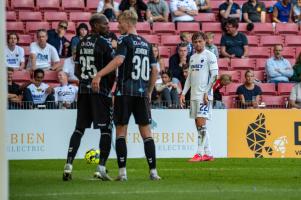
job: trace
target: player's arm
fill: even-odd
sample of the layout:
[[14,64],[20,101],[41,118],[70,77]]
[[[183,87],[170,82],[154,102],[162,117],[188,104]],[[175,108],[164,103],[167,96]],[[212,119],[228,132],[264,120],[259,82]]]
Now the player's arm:
[[80,42],[77,46],[76,51],[75,57],[74,61],[75,65],[74,73],[76,77],[80,80],[81,72],[79,61],[80,46]]
[[158,70],[156,66],[157,65],[152,65],[151,76],[150,75],[150,80],[149,84],[148,89],[149,100],[151,100],[151,95],[153,91],[157,78],[158,74]]
[[210,94],[213,87],[217,79],[218,75],[218,68],[216,56],[214,54],[210,54],[209,61],[209,79],[208,84],[205,91],[204,98],[204,103],[207,104],[209,100],[208,98],[208,94]]

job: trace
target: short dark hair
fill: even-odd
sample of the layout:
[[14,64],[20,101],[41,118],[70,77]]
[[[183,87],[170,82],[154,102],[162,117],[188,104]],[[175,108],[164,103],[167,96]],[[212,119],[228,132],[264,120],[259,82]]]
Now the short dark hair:
[[37,74],[42,73],[44,77],[45,72],[44,74],[44,70],[40,69],[36,69],[35,71],[34,69],[34,77],[38,76],[37,75]]
[[195,32],[192,37],[192,41],[194,41],[198,39],[199,38],[203,38],[201,39],[206,40],[207,37],[205,33],[200,31],[196,32]]
[[106,19],[106,16],[100,13],[96,13],[92,15],[89,21],[89,23],[91,27],[91,28],[95,28],[95,24],[98,23],[99,23],[103,20]]
[[182,42],[178,44],[177,47],[178,48],[183,47],[187,47],[188,45],[188,43],[186,42]]
[[226,21],[226,25],[230,24],[231,25],[236,28],[240,27],[239,26],[239,24],[238,19],[234,18],[230,18]]
[[163,71],[161,72],[161,76],[165,74],[171,79],[172,79],[172,75],[171,71],[167,70],[169,71]]
[[47,37],[48,35],[47,30],[45,29],[39,29],[38,31],[37,29],[36,35],[38,38],[39,33],[43,32],[46,33]]
[[11,67],[7,67],[7,71],[10,72],[14,72],[14,68]]
[[8,43],[10,36],[15,35],[17,39],[17,41],[19,41],[19,37],[17,33],[15,32],[11,32],[7,34],[7,43]]

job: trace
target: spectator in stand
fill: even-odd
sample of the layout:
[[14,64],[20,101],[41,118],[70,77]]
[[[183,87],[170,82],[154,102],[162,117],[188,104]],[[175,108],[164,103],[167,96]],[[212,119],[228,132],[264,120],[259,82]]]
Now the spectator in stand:
[[99,12],[103,14],[107,17],[109,21],[116,21],[117,18],[119,14],[119,3],[113,0],[100,0],[97,8],[97,12]]
[[195,1],[198,9],[199,14],[200,13],[210,13],[211,11],[211,9],[210,0],[197,0]]
[[293,70],[289,61],[282,56],[281,52],[283,49],[283,48],[282,44],[278,44],[274,46],[274,56],[268,59],[266,63],[266,67],[267,81],[271,83],[289,82],[289,78],[293,75]]
[[208,32],[206,34],[206,44],[205,48],[216,55],[217,59],[219,58],[219,54],[217,46],[213,44],[214,37],[214,33]]
[[[183,73],[182,73],[184,78],[182,82],[180,82],[181,86],[181,88],[183,88],[185,84],[186,78],[187,80],[189,70],[189,66],[187,66],[183,68]],[[191,92],[190,94],[190,89],[189,89],[185,96],[185,100],[186,102],[190,102],[190,96]]]
[[143,12],[147,12],[147,6],[144,2],[143,0],[122,0],[119,7],[119,10],[123,12],[123,11],[128,10],[133,10],[137,13],[138,17],[138,22],[143,22],[145,19],[143,13]]
[[76,29],[76,36],[72,37],[71,42],[71,46],[72,56],[76,51],[77,46],[81,39],[85,37],[88,33],[89,31],[88,26],[84,23],[80,23]]
[[185,82],[185,79],[183,75],[183,68],[188,67],[189,65],[189,58],[187,48],[188,44],[186,43],[180,43],[177,49],[178,49],[176,54],[172,55],[169,60],[169,70],[174,78],[177,78],[181,83]]
[[149,1],[147,4],[148,9],[146,15],[147,13],[147,18],[150,23],[155,22],[168,22],[169,14],[169,8],[167,2],[164,0],[149,0]]
[[163,58],[161,58],[158,46],[156,45],[152,45],[152,47],[153,55],[157,62],[157,67],[158,73],[163,72],[161,71],[166,71],[165,64]]
[[247,70],[245,73],[245,83],[237,88],[236,95],[237,93],[239,102],[238,104],[240,108],[258,108],[258,105],[260,105],[260,97],[262,93],[262,91],[260,87],[254,83],[254,74],[252,70]]
[[67,57],[71,55],[71,51],[69,54],[69,50],[70,42],[66,39],[65,35],[68,27],[68,22],[64,20],[63,20],[61,21],[60,21],[56,30],[54,29],[48,30],[47,33],[48,37],[46,42],[53,46],[54,46],[58,53],[59,57]]
[[296,59],[295,65],[293,67],[293,75],[290,79],[291,82],[301,82],[301,80],[299,76],[301,73],[301,51]]
[[174,22],[181,22],[190,21],[194,21],[194,15],[195,17],[198,13],[198,9],[194,0],[172,0],[170,3],[170,9],[173,23]]
[[19,38],[17,34],[18,33],[8,33],[7,36],[7,45],[4,50],[5,54],[5,61],[6,67],[12,68],[16,70],[23,70],[25,67],[25,58],[24,49],[21,47],[17,45]]
[[178,80],[177,82],[173,81],[172,76],[170,72],[163,71],[161,74],[162,82],[163,83],[160,83],[156,84],[156,91],[161,94],[161,99],[163,102],[163,106],[166,102],[168,108],[178,108],[179,106],[179,95],[181,92],[181,88],[179,87]]
[[290,0],[280,0],[274,5],[273,10],[273,22],[280,23],[285,23],[292,22],[292,3],[291,5]]
[[193,55],[194,51],[193,46],[191,42],[191,34],[188,32],[182,32],[181,34],[180,32],[180,37],[181,43],[187,43],[187,51],[189,52],[187,52],[189,57]]
[[213,86],[213,96],[214,94],[213,103],[213,108],[216,109],[225,109],[226,107],[224,103],[222,101],[222,95],[219,90],[225,86],[229,85],[232,81],[232,77],[230,75],[226,74],[222,74],[218,80],[217,80]]
[[79,84],[79,80],[78,79],[75,75],[75,64],[74,62],[75,56],[72,56],[64,60],[64,62],[63,69],[62,69],[66,74],[68,78],[69,81],[76,84]]
[[26,108],[45,108],[45,107],[49,108],[53,108],[52,104],[51,104],[54,100],[53,92],[53,88],[49,87],[49,85],[43,82],[44,76],[44,71],[41,69],[35,69],[33,75],[34,79],[32,83],[27,87],[24,93],[24,100],[26,104]]
[[230,18],[226,23],[226,33],[222,35],[221,42],[221,53],[223,57],[233,58],[235,57],[240,58],[244,58],[248,56],[248,40],[245,34],[241,32],[238,32],[238,27],[239,25],[237,20],[233,18]]
[[266,19],[266,11],[265,4],[262,2],[257,1],[259,0],[249,0],[243,4],[242,9],[243,17],[243,21],[247,23],[256,23],[258,22],[265,23]]
[[293,14],[295,23],[301,24],[301,0],[297,0],[296,4],[293,6]]
[[7,72],[8,90],[8,109],[16,109],[21,108],[22,98],[22,92],[19,85],[14,82],[13,81],[12,76],[13,78],[14,68],[7,68]]
[[[290,94],[289,101],[290,104],[292,108],[296,108],[300,109],[301,107],[301,82],[299,82],[295,84],[292,89]],[[298,78],[301,79],[301,73],[300,73]]]
[[226,0],[226,2],[222,3],[219,7],[219,14],[222,28],[225,32],[225,25],[229,18],[230,19],[235,19],[239,22],[241,17],[241,13],[240,6],[232,0]]
[[58,74],[58,81],[60,84],[60,86],[54,88],[54,94],[55,102],[59,109],[60,108],[64,108],[66,109],[75,108],[75,106],[77,99],[78,87],[70,84],[68,84],[68,78],[65,72],[63,71],[59,71]]

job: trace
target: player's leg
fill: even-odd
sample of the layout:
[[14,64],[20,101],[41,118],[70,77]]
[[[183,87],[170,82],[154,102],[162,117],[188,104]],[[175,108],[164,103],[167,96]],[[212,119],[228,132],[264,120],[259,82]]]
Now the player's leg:
[[139,126],[139,130],[144,142],[144,149],[146,158],[149,166],[150,174],[150,179],[153,180],[158,180],[162,179],[158,176],[158,173],[156,167],[156,159],[155,144],[152,135],[150,126],[151,122],[151,113],[150,109],[149,100],[146,98],[135,97],[135,104],[136,106],[133,110],[133,112],[136,124],[140,125]]

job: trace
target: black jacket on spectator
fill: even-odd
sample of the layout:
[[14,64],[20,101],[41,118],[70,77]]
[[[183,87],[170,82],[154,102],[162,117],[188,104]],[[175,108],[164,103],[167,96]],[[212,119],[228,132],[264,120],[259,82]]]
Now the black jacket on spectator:
[[[144,16],[142,15],[142,11],[146,11],[147,9],[147,5],[142,1],[144,0],[137,0],[136,3],[135,8],[138,16],[138,20],[139,22],[143,22],[144,20]],[[130,5],[129,0],[122,0],[119,6],[119,10],[122,11],[128,10],[130,9]]]
[[[12,85],[8,85],[8,93],[11,94],[21,95],[22,93],[22,92],[19,85],[13,82],[12,81]],[[12,102],[8,100],[8,108],[11,109],[20,109],[21,107],[22,106],[17,103],[13,102]]]
[[[174,55],[170,57],[169,62],[169,70],[171,73],[173,78],[177,78],[181,83],[185,83],[185,78],[183,74],[183,67],[185,66],[180,67],[179,65],[180,59],[177,53],[175,54]],[[188,68],[189,64],[189,56],[187,56],[187,61],[186,59],[187,64],[186,64]],[[181,86],[184,87],[184,85]]]
[[[52,29],[47,31],[48,37],[47,43],[48,43],[55,47],[58,53],[59,57],[67,57],[71,56],[71,53],[69,49],[65,49],[64,44],[65,42],[69,42],[70,43],[64,36],[61,38],[59,36],[55,30],[56,29]],[[60,47],[62,44],[62,51],[60,55]]]

